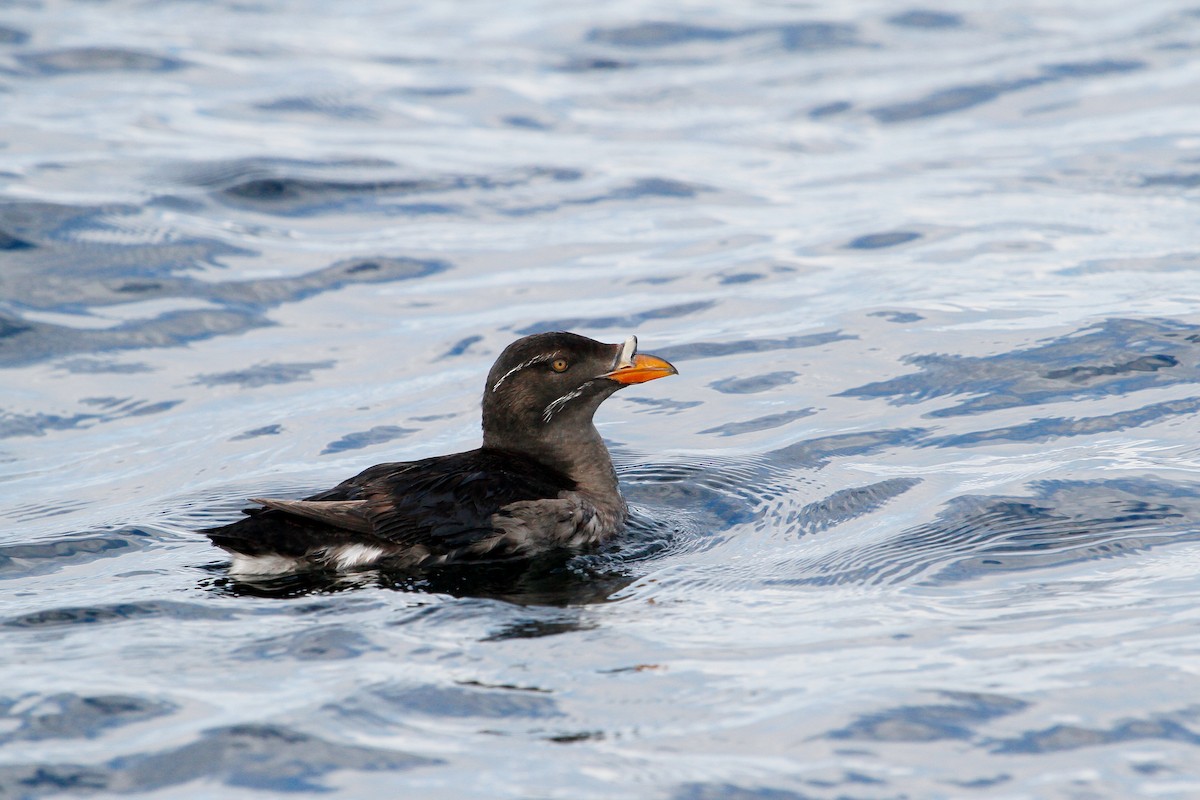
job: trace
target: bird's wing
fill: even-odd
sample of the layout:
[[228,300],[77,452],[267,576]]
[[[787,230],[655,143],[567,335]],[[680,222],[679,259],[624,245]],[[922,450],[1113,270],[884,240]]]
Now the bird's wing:
[[433,552],[444,552],[473,544],[498,533],[495,519],[506,518],[503,510],[518,502],[557,499],[563,491],[575,489],[574,483],[558,472],[524,456],[493,450],[478,450],[419,461],[376,465],[326,491],[302,500],[253,499],[267,508],[256,512],[241,524],[268,523],[273,511],[299,522],[310,521],[335,529],[328,534],[349,534],[357,539],[403,546],[421,545]]
[[266,498],[249,498],[253,502],[258,503],[266,507],[327,524],[349,531],[368,534],[372,532],[372,525],[368,516],[368,501],[360,500],[326,501],[285,500]]
[[395,544],[422,545],[438,551],[463,547],[497,534],[492,516],[513,503],[557,498],[565,490],[574,489],[574,484],[559,473],[525,457],[494,451],[478,450],[404,465],[404,469],[376,472],[360,482],[355,493],[366,503],[365,511],[373,536]]

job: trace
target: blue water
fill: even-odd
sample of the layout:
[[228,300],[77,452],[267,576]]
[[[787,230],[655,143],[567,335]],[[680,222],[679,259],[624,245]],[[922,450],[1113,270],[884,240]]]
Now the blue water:
[[[1187,798],[1200,796],[1200,359],[1200,9],[1180,2],[694,3],[191,3],[14,1],[0,13],[0,797],[401,797],[490,799]],[[319,491],[377,461],[415,459],[478,445],[478,395],[494,356],[518,335],[554,327],[616,342],[633,333],[681,375],[621,392],[598,415],[635,513],[628,533],[611,549],[524,568],[236,584],[197,528],[234,519],[247,497]]]

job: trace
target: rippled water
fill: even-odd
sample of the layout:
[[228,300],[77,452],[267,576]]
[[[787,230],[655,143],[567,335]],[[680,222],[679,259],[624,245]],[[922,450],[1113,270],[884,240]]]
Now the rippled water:
[[[0,5],[0,512],[0,796],[264,797],[284,793],[441,798],[1060,798],[1200,795],[1200,265],[1196,221],[1200,171],[1200,9],[1174,2],[746,3],[96,3],[17,0]],[[374,574],[236,584],[196,528],[233,519],[247,496],[318,491],[370,464],[475,447],[481,382],[499,349],[521,334],[551,327],[617,342],[629,333],[680,367],[679,377],[622,392],[599,415],[636,517],[617,546],[566,561],[409,577]]]

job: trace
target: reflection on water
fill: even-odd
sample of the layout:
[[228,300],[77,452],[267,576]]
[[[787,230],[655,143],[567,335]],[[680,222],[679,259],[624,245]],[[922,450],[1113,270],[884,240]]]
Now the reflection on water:
[[227,577],[205,580],[201,585],[223,594],[271,598],[301,597],[309,594],[338,592],[374,587],[406,592],[464,597],[492,598],[523,605],[567,606],[605,601],[615,592],[633,582],[633,576],[583,559],[571,559],[566,555],[557,558],[547,557],[535,560],[478,565],[445,566],[416,573],[396,573],[374,570],[364,570],[347,574],[312,572],[294,575],[259,579],[238,579]]
[[[1200,522],[1200,334],[1195,287],[1197,13],[1172,2],[909,7],[774,4],[586,7],[531,1],[503,7],[206,3],[184,28],[173,4],[8,4],[0,31],[0,515],[0,653],[0,797],[315,793],[349,796],[602,798],[1191,797],[1200,794],[1195,615]],[[254,582],[235,580],[198,530],[235,519],[248,496],[302,496],[376,463],[474,448],[483,378],[499,350],[519,335],[558,327],[612,341],[630,334],[681,368],[678,380],[618,395],[599,412],[633,516],[624,536],[597,551],[417,573],[308,573]]]

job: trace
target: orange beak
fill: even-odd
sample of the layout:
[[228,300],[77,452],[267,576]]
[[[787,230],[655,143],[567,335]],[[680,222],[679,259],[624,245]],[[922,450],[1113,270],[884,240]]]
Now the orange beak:
[[622,366],[601,376],[625,385],[642,383],[668,376],[678,374],[677,368],[665,360],[649,354],[638,354],[632,358],[632,363]]

